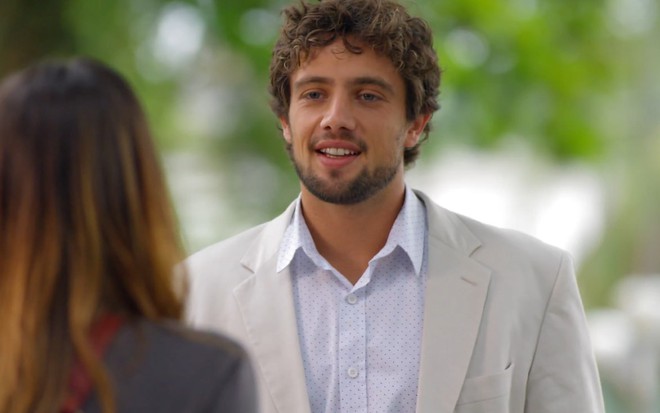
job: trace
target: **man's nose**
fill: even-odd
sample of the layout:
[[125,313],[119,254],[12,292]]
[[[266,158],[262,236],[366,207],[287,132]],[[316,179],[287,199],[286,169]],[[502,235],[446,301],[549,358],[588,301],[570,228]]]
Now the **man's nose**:
[[320,125],[324,130],[334,131],[338,131],[342,129],[353,130],[356,125],[356,120],[352,101],[350,97],[339,94],[336,94],[329,99]]

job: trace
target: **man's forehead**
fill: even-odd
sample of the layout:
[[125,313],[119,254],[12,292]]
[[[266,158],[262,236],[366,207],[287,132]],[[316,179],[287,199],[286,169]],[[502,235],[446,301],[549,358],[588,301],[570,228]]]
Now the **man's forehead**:
[[375,50],[366,44],[364,41],[350,37],[346,38],[342,37],[338,37],[327,45],[313,47],[300,53],[299,56],[297,66],[293,68],[293,71],[315,59],[323,50],[328,50],[340,60],[343,56],[355,55],[363,53],[366,50]]

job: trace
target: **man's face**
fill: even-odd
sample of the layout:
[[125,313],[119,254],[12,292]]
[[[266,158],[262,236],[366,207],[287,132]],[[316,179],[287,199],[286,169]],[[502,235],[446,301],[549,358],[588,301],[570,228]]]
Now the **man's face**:
[[361,54],[354,54],[345,49],[341,39],[314,52],[291,76],[291,100],[288,117],[280,119],[291,159],[305,189],[323,201],[339,204],[355,204],[363,201],[390,185],[394,179],[403,179],[403,150],[416,144],[429,116],[421,116],[413,122],[406,120],[404,81],[389,60],[365,46]]

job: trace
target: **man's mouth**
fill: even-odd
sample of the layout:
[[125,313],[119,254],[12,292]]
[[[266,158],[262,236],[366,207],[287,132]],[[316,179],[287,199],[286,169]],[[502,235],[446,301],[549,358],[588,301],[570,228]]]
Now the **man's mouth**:
[[348,150],[350,149],[340,148],[329,147],[324,148],[317,151],[329,157],[333,158],[337,158],[349,156],[355,156],[359,154],[359,152]]

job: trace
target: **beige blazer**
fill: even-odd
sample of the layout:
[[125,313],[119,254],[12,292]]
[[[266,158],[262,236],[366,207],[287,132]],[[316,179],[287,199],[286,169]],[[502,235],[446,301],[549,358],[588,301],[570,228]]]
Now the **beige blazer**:
[[[429,260],[417,409],[417,413],[519,413],[588,413],[604,411],[600,384],[571,260],[566,253],[520,233],[491,227],[441,208],[420,192],[415,193],[426,205],[429,227]],[[279,273],[275,271],[280,241],[294,210],[293,203],[283,214],[273,220],[196,253],[186,261],[191,279],[187,315],[193,325],[223,332],[240,341],[251,355],[257,376],[262,413],[310,413],[309,404],[298,337],[290,274],[286,269]]]

